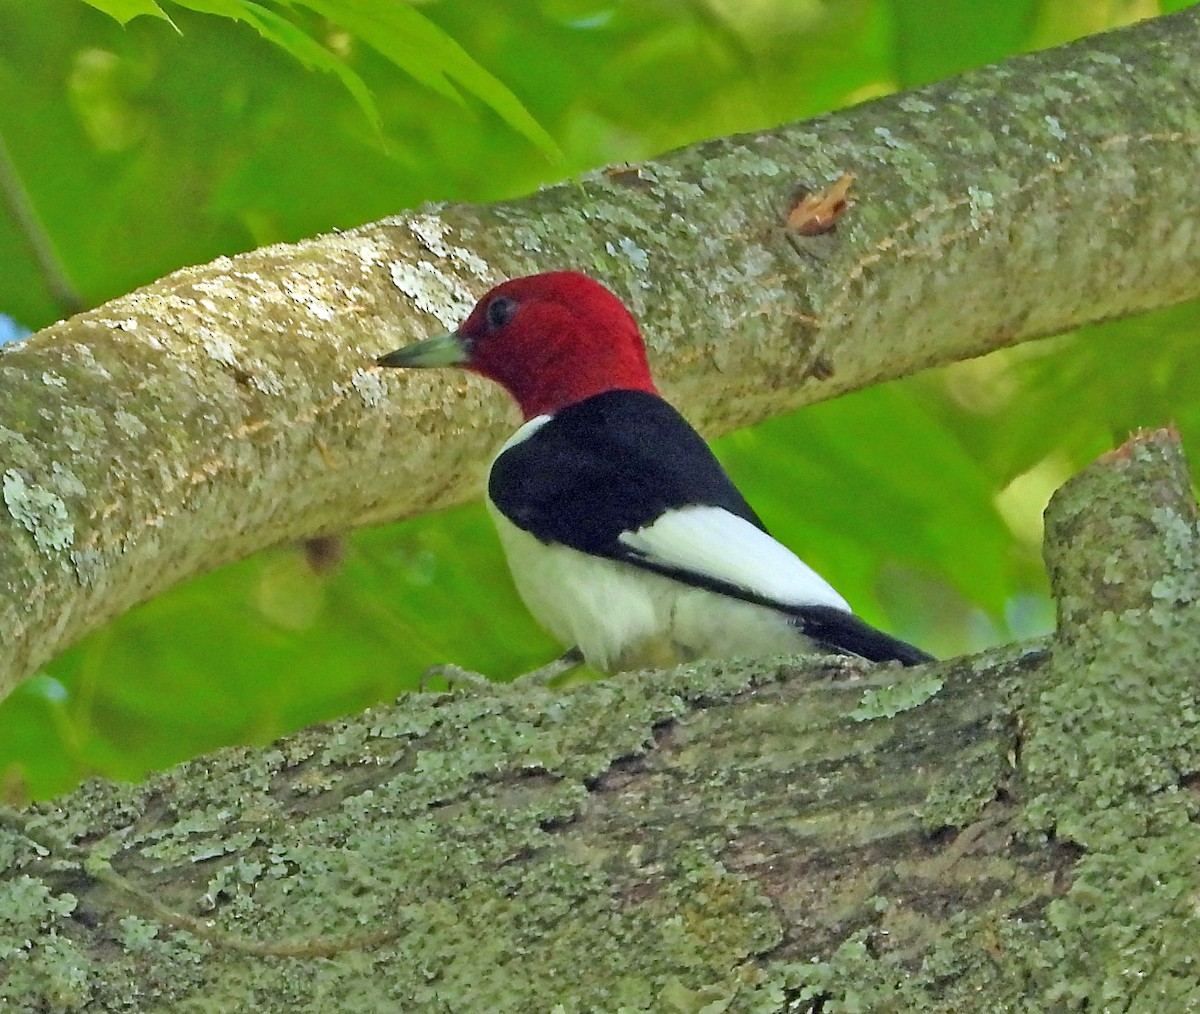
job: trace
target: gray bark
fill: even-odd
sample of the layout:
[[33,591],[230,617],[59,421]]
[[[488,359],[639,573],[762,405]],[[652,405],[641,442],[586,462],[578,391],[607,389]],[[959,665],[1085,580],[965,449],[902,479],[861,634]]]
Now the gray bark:
[[[412,515],[474,496],[478,468],[514,421],[504,397],[472,379],[380,374],[372,356],[458,322],[476,297],[500,278],[550,268],[581,267],[610,283],[640,316],[665,391],[710,435],[822,398],[1093,321],[1158,307],[1200,294],[1200,236],[1194,180],[1200,112],[1196,73],[1200,15],[1194,9],[800,124],[692,146],[641,166],[613,168],[505,205],[427,207],[349,232],[253,252],[182,271],[0,351],[0,695],[88,630],[181,579],[279,542]],[[817,188],[851,171],[851,207],[829,234],[800,237],[784,225],[798,188]]]

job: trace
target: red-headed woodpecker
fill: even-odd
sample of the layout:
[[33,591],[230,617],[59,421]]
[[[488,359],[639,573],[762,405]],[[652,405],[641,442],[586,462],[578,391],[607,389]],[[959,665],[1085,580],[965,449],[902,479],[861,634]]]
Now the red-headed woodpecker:
[[605,672],[668,665],[699,658],[749,656],[820,650],[912,664],[928,661],[931,656],[864,623],[828,583],[769,534],[697,432],[655,390],[637,323],[616,296],[594,280],[575,272],[556,272],[510,280],[487,292],[456,332],[431,338],[379,358],[378,365],[392,367],[462,366],[500,383],[516,400],[526,420],[492,461],[486,495],[518,591],[535,619],[566,647],[576,647],[590,666]]

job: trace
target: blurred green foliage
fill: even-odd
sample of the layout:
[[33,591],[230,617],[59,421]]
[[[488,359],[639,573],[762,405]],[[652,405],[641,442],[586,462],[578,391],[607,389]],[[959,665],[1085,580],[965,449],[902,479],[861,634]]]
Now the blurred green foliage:
[[[801,118],[1159,12],[1152,0],[512,0],[500,2],[365,0],[88,0],[0,1],[0,135],[26,198],[82,303],[97,304],[184,264],[370,220],[435,198],[481,202],[512,196],[603,163],[639,159],[699,139]],[[1040,512],[1055,484],[1134,428],[1175,421],[1193,443],[1200,432],[1200,372],[1190,368],[1198,308],[1186,306],[1017,349],[807,409],[720,441],[721,456],[774,531],[828,577],[868,618],[943,654],[1048,630],[1053,621],[1039,560]],[[59,792],[90,773],[129,778],[223,743],[267,741],[299,725],[355,710],[413,687],[425,666],[445,660],[504,677],[541,663],[557,650],[523,613],[482,509],[475,506],[349,537],[343,559],[318,574],[298,547],[282,547],[188,583],[87,638],[0,706],[0,789],[10,798]],[[67,312],[12,218],[0,214],[0,312],[36,328]]]

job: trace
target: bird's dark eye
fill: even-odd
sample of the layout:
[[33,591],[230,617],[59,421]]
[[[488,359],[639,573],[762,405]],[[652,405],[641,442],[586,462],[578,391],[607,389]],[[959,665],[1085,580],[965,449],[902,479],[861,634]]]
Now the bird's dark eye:
[[498,296],[489,302],[486,312],[486,319],[489,329],[496,330],[503,328],[512,320],[518,308],[517,300],[507,296]]

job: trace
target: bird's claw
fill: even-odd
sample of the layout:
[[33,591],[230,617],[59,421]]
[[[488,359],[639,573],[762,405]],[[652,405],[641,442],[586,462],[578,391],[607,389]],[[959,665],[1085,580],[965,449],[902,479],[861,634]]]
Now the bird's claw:
[[436,679],[442,679],[450,690],[461,688],[477,691],[494,690],[497,685],[485,675],[450,663],[432,665],[422,673],[418,683],[419,691],[428,691],[430,682]]
[[427,691],[432,680],[443,679],[450,690],[486,691],[493,692],[499,687],[506,685],[525,687],[543,687],[583,663],[583,658],[578,649],[573,648],[545,665],[515,677],[510,683],[506,684],[491,680],[486,675],[449,663],[432,665],[422,673],[418,684],[420,691]]
[[583,664],[583,657],[578,648],[572,648],[559,657],[540,667],[515,677],[512,681],[512,685],[525,687],[532,686],[544,687],[556,679]]

